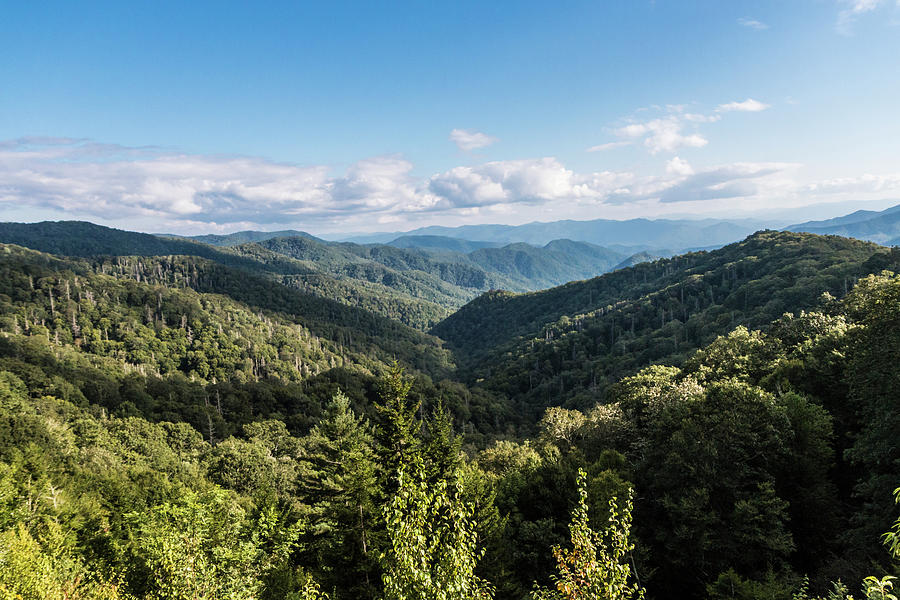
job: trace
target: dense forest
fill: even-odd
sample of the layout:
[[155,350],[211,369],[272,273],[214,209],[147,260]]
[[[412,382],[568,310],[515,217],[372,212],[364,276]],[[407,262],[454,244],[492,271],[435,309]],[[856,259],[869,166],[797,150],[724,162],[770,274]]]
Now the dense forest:
[[274,237],[257,232],[244,232],[227,236],[200,236],[190,239],[129,232],[82,222],[0,223],[0,243],[14,244],[49,253],[88,258],[98,256],[197,256],[236,269],[264,276],[300,291],[379,314],[421,330],[426,330],[482,292],[494,289],[531,291],[590,277],[611,270],[632,259],[626,254],[583,242],[555,240],[541,247],[521,243],[497,247],[474,244],[469,249],[455,244],[456,249],[436,248],[432,238],[426,245],[403,248],[385,244],[361,244],[327,242],[302,232],[279,232],[287,235]]
[[[593,278],[533,293],[487,292],[455,312],[423,292],[449,283],[442,252],[323,243],[306,237],[275,238],[216,248],[192,241],[156,239],[203,249],[115,247],[115,239],[93,249],[57,231],[48,254],[10,244],[0,245],[0,598],[559,599],[618,598],[892,600],[892,575],[900,575],[900,403],[900,255],[893,249],[833,236],[762,232],[719,250],[639,263]],[[348,271],[388,268],[423,287],[361,288]],[[404,318],[389,313],[425,300],[447,312]],[[342,300],[303,285],[314,271],[330,275],[330,293],[348,295]],[[350,288],[372,291],[352,300]],[[363,300],[382,297],[382,310]]]

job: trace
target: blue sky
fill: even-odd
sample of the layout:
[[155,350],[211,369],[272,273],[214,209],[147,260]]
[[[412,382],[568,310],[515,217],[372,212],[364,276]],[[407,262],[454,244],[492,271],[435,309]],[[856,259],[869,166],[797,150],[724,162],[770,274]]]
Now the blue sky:
[[900,203],[900,6],[899,0],[802,0],[755,2],[586,2],[266,2],[8,2],[0,28],[0,220],[76,218],[147,231],[199,232],[298,227],[318,233],[407,229],[421,225],[677,215],[716,216],[802,214],[827,217],[858,206],[877,207]]

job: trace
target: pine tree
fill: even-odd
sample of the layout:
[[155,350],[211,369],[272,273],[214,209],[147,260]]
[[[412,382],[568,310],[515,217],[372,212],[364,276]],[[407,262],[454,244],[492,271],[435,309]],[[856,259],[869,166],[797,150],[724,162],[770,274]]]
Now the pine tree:
[[395,361],[386,374],[379,381],[379,401],[375,404],[379,417],[377,433],[381,461],[387,473],[396,473],[402,464],[407,463],[414,454],[418,453],[420,444],[419,433],[421,424],[417,417],[420,404],[409,399],[409,394],[412,384],[404,375],[402,368]]
[[316,539],[314,544],[319,561],[328,567],[335,581],[324,580],[327,588],[337,586],[348,591],[354,597],[369,597],[372,593],[373,572],[375,567],[371,539],[376,513],[373,496],[376,488],[376,468],[373,438],[367,422],[354,414],[347,396],[340,392],[333,397],[322,419],[312,430],[304,443],[304,460],[309,466],[304,487],[318,514],[314,529]]

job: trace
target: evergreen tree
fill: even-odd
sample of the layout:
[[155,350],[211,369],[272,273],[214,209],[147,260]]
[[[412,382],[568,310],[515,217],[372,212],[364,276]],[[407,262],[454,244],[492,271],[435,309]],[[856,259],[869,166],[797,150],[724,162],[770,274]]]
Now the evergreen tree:
[[328,572],[322,579],[328,589],[336,588],[345,591],[348,598],[372,597],[375,580],[375,559],[372,547],[372,531],[376,524],[375,498],[377,477],[373,437],[367,422],[354,414],[347,396],[340,392],[333,397],[322,419],[304,440],[304,460],[310,468],[304,479],[305,492],[316,513],[313,530],[315,538],[313,544],[317,562]]
[[420,406],[419,402],[412,401],[408,396],[413,383],[405,377],[403,369],[396,361],[379,381],[378,388],[379,399],[375,406],[379,417],[377,436],[380,458],[386,473],[397,473],[401,467],[420,451],[420,434],[421,424],[417,415]]
[[426,470],[429,481],[437,481],[443,478],[454,477],[462,465],[462,458],[461,453],[462,437],[454,433],[452,418],[448,410],[444,408],[443,401],[439,399],[432,412],[431,417],[425,421],[424,428],[425,441],[423,451],[426,462]]

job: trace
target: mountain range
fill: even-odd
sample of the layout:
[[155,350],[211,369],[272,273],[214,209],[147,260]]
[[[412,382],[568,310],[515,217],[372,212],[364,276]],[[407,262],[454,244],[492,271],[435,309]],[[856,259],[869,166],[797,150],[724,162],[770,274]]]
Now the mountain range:
[[478,241],[489,240],[495,243],[509,243],[522,242],[534,245],[544,245],[556,239],[566,239],[591,243],[607,247],[622,246],[638,251],[652,249],[667,249],[674,253],[686,249],[721,245],[739,240],[758,230],[773,227],[774,223],[759,220],[739,219],[735,220],[707,219],[694,220],[652,219],[639,218],[627,220],[600,219],[584,221],[564,220],[552,222],[535,222],[517,226],[507,225],[474,225],[455,227],[432,226],[401,233],[379,233],[347,237],[342,240],[360,243],[389,243],[401,236],[435,236]]
[[199,237],[194,239],[129,232],[83,222],[45,222],[41,223],[0,223],[0,242],[20,245],[45,252],[74,257],[108,256],[197,256],[233,268],[264,276],[288,287],[345,304],[362,308],[424,330],[479,294],[492,289],[531,291],[597,275],[618,267],[629,255],[586,243],[567,240],[555,240],[541,247],[520,243],[501,246],[472,243],[446,238],[425,240],[426,247],[377,244],[362,245],[348,242],[328,242],[304,233],[285,237],[273,237],[260,232],[242,232],[228,236]]
[[799,231],[824,235],[836,235],[866,240],[889,246],[900,244],[900,204],[881,211],[860,210],[844,216],[820,221],[810,221],[790,226],[785,229],[791,231]]
[[[893,525],[897,456],[898,278],[879,273],[900,270],[900,250],[846,237],[767,229],[721,247],[659,258],[648,252],[628,255],[588,242],[559,239],[537,246],[522,242],[452,246],[456,238],[398,240],[397,245],[329,242],[304,235],[266,237],[242,234],[222,245],[115,230],[87,223],[68,223],[0,224],[0,490],[2,515],[0,588],[44,572],[60,579],[60,590],[109,572],[108,594],[53,597],[168,597],[169,581],[193,581],[194,571],[169,566],[243,562],[232,579],[267,591],[260,598],[286,598],[310,572],[340,598],[381,598],[380,590],[356,587],[381,568],[363,550],[387,554],[393,497],[430,507],[430,490],[448,490],[445,473],[455,473],[452,527],[467,523],[485,549],[480,567],[501,600],[530,598],[536,581],[553,582],[553,546],[567,543],[570,510],[581,496],[592,521],[621,497],[635,503],[633,559],[653,597],[794,599],[801,581],[855,581],[892,565],[878,538]],[[422,456],[420,484],[411,492],[395,462]],[[241,578],[266,556],[277,556],[280,571]],[[279,547],[282,532],[294,532],[297,543]],[[417,537],[443,543],[456,537],[423,533]]]

